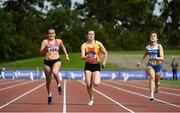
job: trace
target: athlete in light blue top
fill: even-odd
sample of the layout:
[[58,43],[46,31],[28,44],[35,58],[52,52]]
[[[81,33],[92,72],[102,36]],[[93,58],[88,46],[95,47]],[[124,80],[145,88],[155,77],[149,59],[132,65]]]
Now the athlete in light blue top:
[[150,87],[150,100],[154,100],[154,92],[157,93],[159,89],[160,81],[159,82],[160,78],[162,69],[162,62],[164,59],[164,54],[162,45],[157,43],[158,39],[157,34],[156,32],[151,32],[150,39],[150,44],[146,46],[144,55],[143,56],[141,60],[137,65],[138,66],[140,66],[143,62],[147,55],[149,57],[148,59],[148,63],[146,67],[146,71],[150,78],[149,89]]

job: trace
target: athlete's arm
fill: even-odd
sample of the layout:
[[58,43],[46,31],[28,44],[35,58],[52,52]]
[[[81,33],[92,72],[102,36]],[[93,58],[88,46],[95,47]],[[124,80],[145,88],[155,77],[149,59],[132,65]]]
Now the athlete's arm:
[[64,53],[66,57],[66,60],[69,61],[69,57],[66,49],[64,45],[62,40],[59,39],[60,43],[61,46]]
[[40,55],[44,56],[47,50],[46,45],[46,40],[43,40],[41,44],[40,53]]
[[103,62],[102,63],[103,67],[105,67],[108,55],[106,48],[105,48],[101,42],[99,44],[101,50],[104,55]]
[[143,62],[147,55],[147,50],[146,48],[142,58],[141,57],[141,61],[139,63],[138,62],[136,66],[139,67]]
[[88,57],[88,55],[85,55],[85,51],[83,45],[81,47],[81,58],[82,60],[86,60]]

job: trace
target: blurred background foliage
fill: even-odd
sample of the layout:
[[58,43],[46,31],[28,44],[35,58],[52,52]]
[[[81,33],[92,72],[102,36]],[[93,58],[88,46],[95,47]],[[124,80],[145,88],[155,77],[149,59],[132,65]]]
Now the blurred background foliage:
[[[149,42],[149,33],[152,31],[157,31],[159,36],[159,40],[165,49],[174,50],[180,49],[180,0],[84,0],[83,4],[78,2],[73,5],[71,0],[4,0],[0,0],[0,62],[6,62],[35,57],[39,56],[39,52],[40,46],[42,40],[47,37],[47,32],[48,28],[52,27],[56,29],[57,38],[58,37],[62,39],[69,53],[70,52],[80,52],[80,45],[85,41],[87,32],[89,30],[94,30],[96,33],[96,39],[101,41],[109,51],[143,50],[145,45]],[[159,11],[158,15],[154,13],[155,9]],[[155,8],[158,6],[158,9]]]

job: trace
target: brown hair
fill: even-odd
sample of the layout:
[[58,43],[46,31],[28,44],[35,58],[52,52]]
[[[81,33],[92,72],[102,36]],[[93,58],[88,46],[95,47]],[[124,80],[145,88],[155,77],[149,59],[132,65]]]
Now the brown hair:
[[153,33],[157,35],[158,38],[158,33],[155,31],[151,31],[150,33],[150,37],[152,33],[153,35]]
[[[49,27],[51,28],[48,28],[48,33],[49,31],[49,30],[53,30],[56,31],[53,27]],[[56,33],[56,32],[55,31],[55,33]]]

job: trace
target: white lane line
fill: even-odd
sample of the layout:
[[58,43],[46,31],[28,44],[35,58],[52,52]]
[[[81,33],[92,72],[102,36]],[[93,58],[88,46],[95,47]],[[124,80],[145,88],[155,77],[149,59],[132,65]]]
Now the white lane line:
[[64,88],[63,94],[64,98],[63,99],[63,113],[66,113],[66,79],[64,82],[64,86],[63,90]]
[[164,89],[172,90],[176,91],[180,91],[179,89],[169,88],[164,85],[162,86],[163,85],[159,86]]
[[[160,88],[165,89],[177,91],[180,91],[179,89],[176,89],[170,86],[172,88],[168,88],[168,85],[161,85]],[[133,85],[136,84],[134,85],[144,86],[144,84],[135,82],[128,82]],[[148,81],[147,84],[149,84]],[[167,86],[167,87],[166,88],[166,86]],[[177,86],[177,88],[178,88],[178,87]]]
[[0,83],[0,85],[9,84],[7,83],[17,82],[18,81],[19,83],[19,80],[10,80]]
[[[135,112],[138,113],[180,113],[178,112]],[[60,112],[22,112],[25,113],[62,113]],[[92,112],[95,113],[130,113],[128,112]],[[91,112],[67,112],[70,113],[93,113]],[[3,113],[22,113],[20,112],[0,112]]]
[[[131,87],[145,90],[150,90],[148,88],[140,87],[141,86],[137,86],[130,84],[132,85],[129,84],[116,82],[112,82],[116,84],[117,84]],[[180,96],[180,94],[171,93],[162,91],[158,91],[161,93],[168,94],[169,95]]]
[[19,96],[12,100],[1,106],[0,105],[0,109],[1,109],[7,106],[15,101],[19,99],[32,92],[43,86],[45,83],[42,83],[42,84],[38,86],[27,92]]
[[13,85],[8,87],[2,88],[0,90],[1,91],[15,87],[23,85],[28,84],[32,82],[35,82],[33,81],[27,81],[29,82],[24,82],[19,84]]
[[[140,96],[144,97],[149,99],[149,97],[139,93],[133,92],[132,91],[120,88],[106,83],[100,83],[106,86],[120,90],[126,92]],[[169,105],[179,108],[180,108],[180,106],[175,104],[170,103],[159,99],[155,98],[155,100],[163,103]]]
[[[93,89],[93,90],[106,98],[120,106],[128,111],[132,113],[136,113],[135,112],[129,109],[120,103],[111,98],[103,93],[99,91],[94,88]],[[84,82],[80,81],[83,85],[86,85]]]

